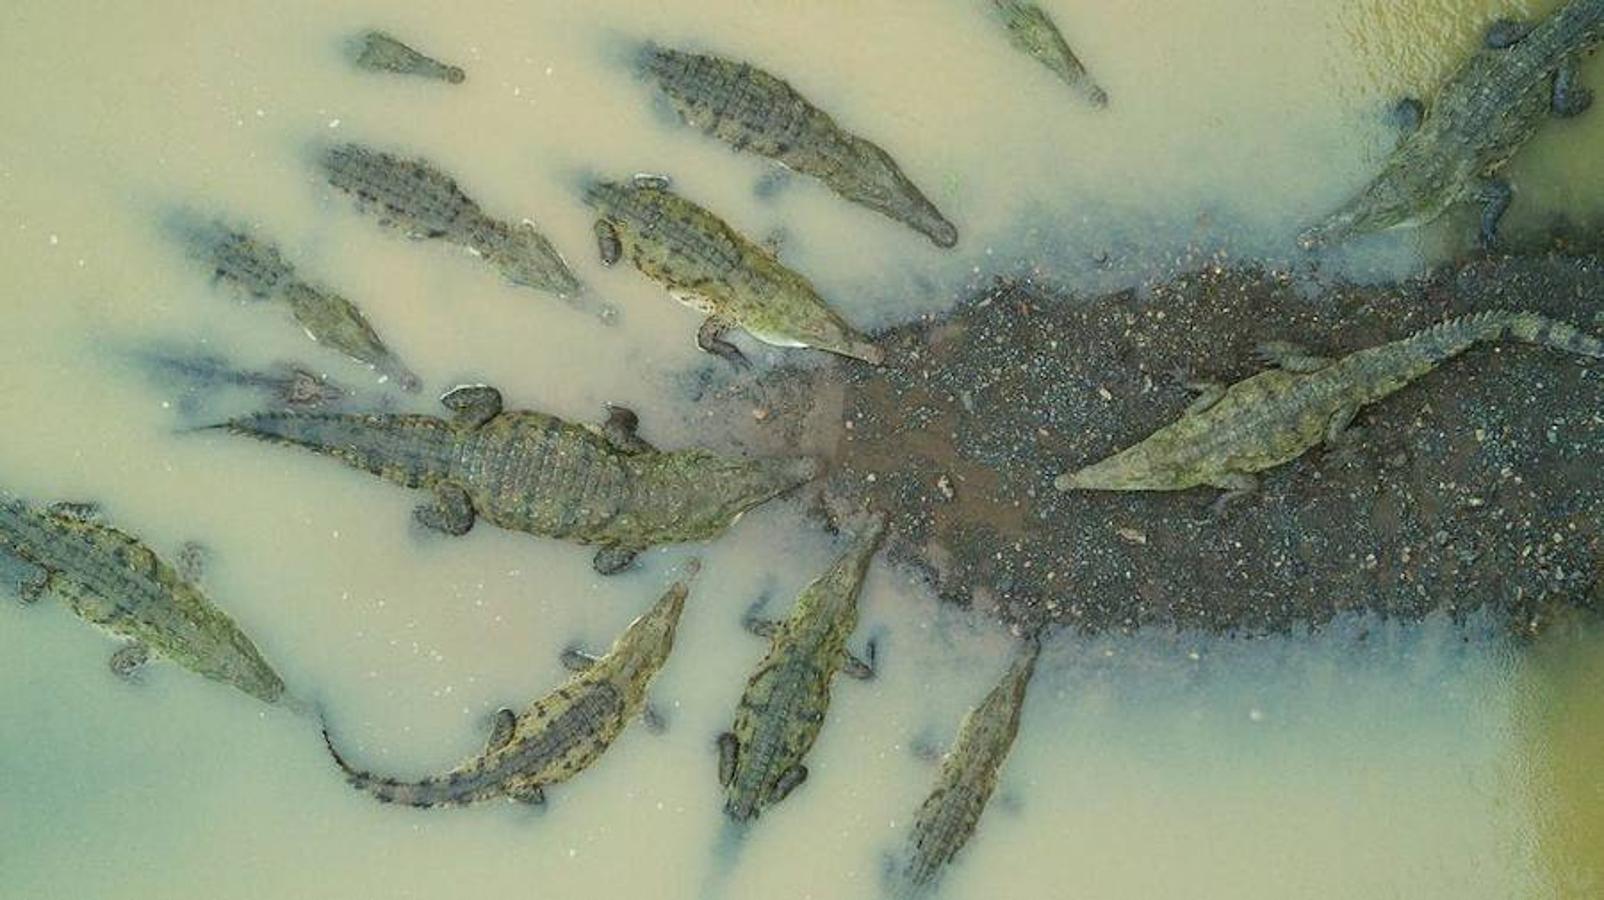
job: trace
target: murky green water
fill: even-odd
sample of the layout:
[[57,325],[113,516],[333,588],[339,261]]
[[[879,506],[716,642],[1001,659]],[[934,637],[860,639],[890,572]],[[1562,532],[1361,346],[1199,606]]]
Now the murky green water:
[[[409,776],[442,770],[480,747],[490,711],[540,696],[564,677],[556,656],[572,640],[603,648],[692,552],[707,564],[655,693],[671,721],[663,736],[633,726],[599,763],[534,810],[506,805],[422,811],[384,807],[346,787],[326,758],[315,725],[158,662],[130,687],[104,666],[114,644],[55,604],[0,607],[0,897],[433,897],[475,894],[701,897],[715,880],[726,897],[871,897],[934,773],[909,751],[920,737],[942,742],[1006,665],[1008,639],[985,624],[934,606],[911,576],[882,564],[867,581],[859,638],[881,636],[882,678],[840,682],[805,787],[762,819],[733,861],[719,857],[721,818],[712,747],[763,649],[738,623],[755,596],[781,610],[833,553],[795,501],[761,507],[713,545],[652,552],[627,576],[595,576],[587,550],[481,526],[461,540],[422,536],[408,519],[415,496],[322,459],[224,437],[185,433],[179,387],[149,380],[126,356],[151,341],[197,343],[255,365],[293,359],[376,393],[372,376],[307,342],[279,307],[243,303],[211,282],[160,225],[176,209],[258,225],[306,275],[351,297],[428,384],[422,398],[465,379],[498,384],[512,404],[592,421],[605,401],[632,405],[654,443],[680,447],[720,428],[691,402],[697,319],[631,270],[599,266],[577,183],[587,173],[671,172],[678,188],[753,236],[779,234],[783,256],[856,321],[876,325],[947,307],[964,287],[1031,268],[1088,292],[1169,270],[1192,249],[1291,262],[1295,232],[1363,181],[1393,140],[1381,113],[1400,91],[1425,91],[1460,60],[1491,16],[1537,14],[1552,4],[1345,1],[1045,3],[1113,99],[1098,113],[1006,46],[972,3],[453,3],[107,4],[11,1],[0,21],[0,484],[32,499],[98,499],[112,519],[168,554],[192,537],[212,549],[207,586],[301,694],[321,704],[362,766]],[[947,885],[949,897],[1589,897],[1604,892],[1604,640],[1581,637],[1532,653],[1477,625],[1344,623],[1324,634],[1245,642],[1172,634],[1055,640],[1045,654],[1000,791]],[[962,231],[953,252],[794,177],[770,200],[753,191],[769,167],[668,122],[621,62],[630,43],[647,37],[758,60],[895,155]],[[309,159],[330,140],[357,140],[438,160],[491,214],[536,220],[587,283],[625,311],[612,328],[514,286],[463,252],[386,235],[320,181]],[[1514,230],[1599,212],[1604,116],[1549,125],[1515,163]],[[340,37],[377,24],[469,70],[460,87],[352,72],[339,55]],[[1409,272],[1457,248],[1470,216],[1344,252],[1335,264],[1369,278]],[[743,344],[762,363],[782,353]]]

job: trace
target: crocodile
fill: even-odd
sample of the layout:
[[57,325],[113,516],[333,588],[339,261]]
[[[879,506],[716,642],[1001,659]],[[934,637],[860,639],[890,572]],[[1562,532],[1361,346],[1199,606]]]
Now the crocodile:
[[407,414],[259,413],[210,427],[312,449],[401,485],[432,492],[433,500],[415,509],[415,519],[425,527],[450,535],[464,535],[479,516],[502,528],[600,546],[593,564],[602,575],[621,571],[642,550],[654,545],[712,538],[723,532],[745,511],[819,476],[822,466],[814,457],[733,458],[698,449],[660,451],[637,435],[638,417],[628,409],[611,405],[605,426],[591,428],[535,411],[503,411],[500,392],[481,384],[456,387],[441,399],[453,419]]
[[1512,200],[1513,191],[1500,172],[1550,115],[1565,117],[1581,114],[1591,103],[1591,93],[1577,84],[1577,66],[1581,57],[1604,39],[1604,0],[1574,0],[1528,31],[1505,20],[1491,26],[1484,43],[1444,84],[1428,108],[1416,100],[1404,100],[1399,107],[1408,130],[1377,176],[1335,213],[1302,233],[1298,240],[1307,249],[1397,227],[1418,226],[1434,220],[1457,202],[1478,200],[1483,206],[1479,236],[1485,245],[1494,241],[1500,219]]
[[970,839],[997,784],[998,774],[1017,736],[1025,697],[1041,648],[1040,637],[1033,635],[1025,639],[1004,677],[962,721],[954,744],[943,761],[934,788],[915,815],[900,876],[903,896],[915,896],[934,887],[948,864]]
[[485,750],[444,775],[409,782],[374,775],[356,769],[338,752],[325,727],[324,735],[328,750],[351,784],[382,801],[418,807],[463,806],[498,798],[543,804],[545,788],[575,776],[602,756],[626,726],[646,709],[648,687],[669,656],[683,607],[699,563],[693,559],[686,566],[686,572],[649,610],[635,620],[602,657],[564,654],[565,666],[580,669],[563,684],[519,713],[506,708],[498,709]]
[[1072,88],[1086,101],[1099,108],[1107,106],[1108,94],[1089,74],[1049,15],[1034,3],[1017,0],[993,0],[996,18],[1006,30],[1011,44],[1018,50],[1034,58]]
[[420,389],[420,380],[386,346],[358,308],[339,294],[301,280],[276,245],[264,238],[252,236],[219,221],[199,221],[182,215],[175,217],[175,228],[186,238],[197,258],[212,270],[214,277],[235,287],[252,300],[280,302],[286,305],[309,337],[371,367],[412,393]]
[[465,71],[460,67],[443,63],[423,54],[383,31],[370,30],[353,39],[348,46],[348,53],[353,64],[364,70],[417,76],[457,84],[465,81]]
[[864,514],[854,523],[851,544],[828,570],[808,585],[799,596],[788,619],[776,623],[748,614],[745,626],[755,634],[770,639],[771,648],[751,677],[739,702],[732,728],[717,738],[719,780],[726,792],[725,812],[735,823],[754,820],[764,809],[785,799],[809,774],[803,761],[822,729],[830,698],[830,685],[838,670],[862,680],[873,676],[873,643],[866,663],[849,652],[845,644],[857,625],[859,592],[869,565],[877,551],[886,525],[883,515]]
[[319,163],[331,186],[356,198],[360,209],[377,218],[380,224],[398,230],[415,239],[440,239],[464,248],[490,262],[509,282],[556,295],[569,303],[609,319],[612,313],[609,306],[586,296],[583,287],[551,242],[528,220],[515,224],[489,217],[452,177],[427,160],[401,156],[348,142],[324,149]]
[[294,364],[278,363],[265,370],[242,368],[220,355],[190,352],[175,348],[151,348],[134,354],[138,361],[152,370],[188,383],[191,389],[239,388],[264,394],[272,407],[300,410],[323,408],[337,403],[350,394],[346,388]]
[[61,502],[39,507],[0,491],[0,556],[22,602],[31,604],[47,593],[67,604],[81,618],[128,642],[111,656],[112,671],[129,679],[153,652],[207,678],[228,684],[271,705],[285,697],[285,684],[234,621],[209,601],[198,585],[202,554],[197,545],[186,545],[177,565],[169,564],[138,539],[105,523],[94,504]]
[[767,156],[790,169],[817,178],[846,200],[865,206],[918,231],[942,248],[955,246],[958,231],[902,172],[893,158],[879,146],[844,129],[782,79],[754,66],[708,54],[698,54],[650,44],[641,49],[639,66],[643,76],[655,81],[681,120],[736,149]]
[[667,179],[657,176],[639,176],[628,182],[597,181],[586,186],[585,200],[600,216],[595,225],[602,262],[610,266],[626,255],[640,272],[664,284],[676,299],[708,315],[697,336],[701,348],[740,365],[745,358],[720,335],[734,324],[768,344],[791,347],[812,347],[879,365],[883,355],[827,305],[807,279],[780,263],[772,253],[742,236],[709,211],[669,190]]
[[1445,321],[1403,339],[1357,351],[1339,359],[1319,356],[1286,341],[1261,344],[1260,353],[1274,367],[1229,386],[1199,384],[1200,395],[1180,419],[1133,446],[1081,470],[1060,475],[1053,484],[1060,490],[1182,490],[1207,484],[1224,490],[1219,506],[1256,489],[1255,473],[1287,463],[1321,443],[1337,449],[1352,442],[1347,428],[1362,407],[1381,400],[1477,344],[1510,339],[1604,359],[1604,342],[1567,324],[1530,313],[1492,310]]

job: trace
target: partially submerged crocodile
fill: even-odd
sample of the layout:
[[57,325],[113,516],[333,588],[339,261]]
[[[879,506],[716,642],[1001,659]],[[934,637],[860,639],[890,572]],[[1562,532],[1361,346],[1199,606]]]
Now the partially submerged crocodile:
[[191,391],[237,388],[264,394],[270,407],[298,410],[316,409],[337,403],[349,394],[345,388],[294,364],[278,363],[265,370],[244,368],[219,355],[185,351],[174,348],[152,348],[136,353],[137,361],[159,374],[186,383]]
[[416,50],[383,31],[369,30],[351,41],[348,51],[353,64],[364,70],[417,76],[455,84],[465,81],[465,71],[460,67],[440,62]]
[[825,303],[807,279],[780,263],[772,253],[740,235],[714,214],[669,190],[666,178],[640,175],[628,183],[599,181],[586,186],[585,200],[598,214],[596,229],[603,264],[611,265],[625,256],[644,274],[665,285],[675,298],[708,315],[698,334],[699,347],[734,362],[743,361],[739,351],[719,337],[730,325],[738,326],[764,342],[778,346],[811,347],[878,364],[882,358],[880,350],[866,340]]
[[883,515],[864,515],[855,524],[851,545],[831,568],[804,588],[787,620],[774,623],[748,615],[747,628],[771,641],[771,648],[750,679],[738,707],[732,728],[718,737],[718,774],[726,793],[725,811],[735,822],[756,818],[764,809],[785,799],[809,774],[803,761],[821,731],[829,704],[831,683],[838,670],[858,678],[873,677],[872,665],[853,656],[845,646],[858,621],[858,596],[866,571],[879,546],[886,525]]
[[[458,806],[504,797],[530,803],[543,803],[545,788],[573,777],[597,760],[646,705],[649,685],[669,656],[690,583],[700,565],[692,559],[685,574],[650,609],[631,624],[605,655],[577,664],[581,670],[552,692],[517,714],[508,708],[499,709],[485,751],[442,776],[409,782],[377,776],[353,768],[335,748],[325,729],[327,748],[352,785],[383,801],[419,807]],[[575,666],[573,655],[567,654],[564,663]]]
[[1032,57],[1055,74],[1087,101],[1097,107],[1105,107],[1109,101],[1106,91],[1093,80],[1048,14],[1034,3],[1017,0],[993,0],[996,16],[1008,33],[1009,39],[1014,47]]
[[57,503],[38,509],[9,494],[0,493],[0,562],[23,602],[31,603],[47,594],[67,604],[78,616],[129,642],[111,656],[111,669],[120,676],[129,677],[153,651],[204,677],[231,685],[270,704],[284,697],[284,683],[238,626],[207,599],[197,585],[200,565],[199,547],[186,546],[180,568],[167,563],[136,538],[103,522],[93,504]]
[[407,158],[351,143],[326,148],[319,160],[330,185],[357,198],[359,207],[385,225],[416,239],[441,239],[465,248],[489,261],[512,283],[558,295],[567,301],[605,317],[612,313],[609,307],[583,295],[582,286],[551,242],[528,221],[513,224],[487,216],[448,174],[424,159]]
[[658,85],[683,121],[735,148],[766,156],[791,169],[818,178],[839,195],[912,227],[943,248],[957,244],[958,231],[904,174],[890,155],[876,144],[840,128],[829,114],[819,109],[780,78],[754,66],[715,56],[649,45],[641,51],[641,70]]
[[821,464],[812,457],[732,458],[697,449],[659,451],[638,436],[635,413],[616,405],[603,428],[578,425],[535,411],[503,411],[500,393],[483,385],[454,388],[441,401],[454,415],[450,421],[426,415],[378,414],[261,413],[213,427],[311,449],[407,487],[431,491],[434,501],[415,510],[418,523],[450,535],[465,534],[479,516],[500,527],[600,546],[595,558],[596,570],[607,575],[626,567],[640,551],[654,545],[706,539],[720,534],[747,510],[817,477]]
[[1513,193],[1499,172],[1533,135],[1547,116],[1575,116],[1590,106],[1591,93],[1576,84],[1578,60],[1604,39],[1604,0],[1574,0],[1527,32],[1509,22],[1498,22],[1489,30],[1485,47],[1473,54],[1441,89],[1427,109],[1415,101],[1405,101],[1401,108],[1414,111],[1405,118],[1419,121],[1394,150],[1381,172],[1342,208],[1299,236],[1306,249],[1382,230],[1431,222],[1459,201],[1476,200],[1483,204],[1481,240],[1490,244]]
[[904,896],[916,895],[935,886],[947,865],[970,839],[997,783],[999,772],[1018,733],[1023,705],[1041,647],[1039,636],[1027,637],[1003,678],[963,720],[951,750],[944,759],[933,790],[916,813],[901,870],[897,875]]
[[1334,360],[1283,342],[1264,344],[1260,353],[1276,367],[1226,387],[1218,384],[1199,385],[1202,393],[1178,421],[1159,430],[1145,440],[1098,463],[1055,479],[1058,490],[1181,490],[1205,484],[1227,490],[1221,501],[1252,492],[1258,485],[1254,473],[1289,462],[1317,445],[1340,446],[1347,436],[1346,430],[1361,408],[1382,399],[1477,344],[1511,339],[1604,359],[1604,342],[1572,327],[1528,312],[1490,311],[1444,322],[1410,337],[1359,351]]
[[272,242],[244,233],[218,221],[205,222],[181,218],[177,225],[201,261],[211,268],[216,278],[230,283],[254,300],[274,300],[286,304],[308,336],[395,379],[404,390],[417,391],[421,381],[385,345],[359,309],[342,296],[299,279],[291,265]]

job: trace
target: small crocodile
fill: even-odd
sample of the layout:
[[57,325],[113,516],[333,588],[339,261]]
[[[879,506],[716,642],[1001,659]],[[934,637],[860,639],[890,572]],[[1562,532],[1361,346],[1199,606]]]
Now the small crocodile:
[[970,839],[997,783],[998,774],[1009,753],[1019,729],[1022,708],[1040,650],[1039,636],[1026,638],[1005,676],[962,721],[956,740],[942,764],[934,788],[915,816],[900,877],[905,896],[913,896],[934,887],[947,865]]
[[1093,80],[1048,14],[1034,3],[1017,0],[992,0],[997,18],[1008,33],[1009,39],[1015,48],[1029,55],[1050,70],[1095,107],[1105,107],[1109,101],[1106,91]]
[[197,545],[186,545],[178,568],[166,562],[136,538],[103,522],[94,504],[56,503],[39,509],[9,494],[0,493],[0,552],[8,578],[15,578],[20,600],[29,604],[48,594],[61,600],[83,619],[129,641],[111,657],[111,669],[120,676],[129,678],[153,651],[202,676],[231,685],[270,704],[284,697],[284,683],[236,624],[208,600],[197,585],[202,556]]
[[744,362],[740,352],[720,337],[733,324],[763,341],[777,346],[817,348],[879,365],[883,352],[867,341],[826,304],[807,279],[780,263],[773,254],[745,238],[709,211],[670,191],[666,178],[639,175],[628,183],[601,181],[586,186],[585,200],[600,215],[595,227],[603,264],[611,265],[626,255],[639,271],[665,285],[676,299],[708,315],[697,336],[701,348],[736,363]]
[[460,67],[443,63],[419,52],[384,31],[370,30],[351,41],[348,50],[352,63],[360,68],[371,71],[418,76],[456,84],[465,81],[465,71]]
[[417,508],[415,518],[424,526],[453,536],[467,533],[478,515],[503,528],[601,546],[594,561],[597,571],[607,575],[626,567],[641,550],[659,544],[709,539],[723,532],[745,511],[819,476],[821,464],[812,457],[731,458],[696,449],[661,452],[638,436],[636,414],[616,405],[601,428],[575,424],[535,411],[503,411],[501,396],[494,388],[478,385],[455,388],[441,399],[453,415],[451,422],[427,415],[383,414],[260,413],[211,427],[308,448],[407,487],[431,491],[434,501]]
[[1443,322],[1407,338],[1358,351],[1336,360],[1318,356],[1287,342],[1264,343],[1259,352],[1275,367],[1229,386],[1200,384],[1201,394],[1178,421],[1159,430],[1145,440],[1094,465],[1058,476],[1054,485],[1060,490],[1181,490],[1206,484],[1226,490],[1219,503],[1251,492],[1258,486],[1254,473],[1289,462],[1319,444],[1335,447],[1345,443],[1345,431],[1362,407],[1381,400],[1477,344],[1511,339],[1604,359],[1604,342],[1567,324],[1524,312],[1488,311]]
[[851,545],[829,570],[809,584],[800,595],[789,618],[778,623],[747,616],[747,628],[771,641],[771,648],[750,679],[740,701],[731,730],[718,736],[718,778],[726,790],[725,813],[738,823],[757,817],[764,809],[785,799],[809,775],[803,761],[822,729],[830,698],[830,686],[837,670],[858,678],[872,678],[873,644],[869,663],[856,658],[845,646],[858,621],[858,596],[866,571],[879,546],[885,525],[884,516],[864,515],[856,523]]
[[917,230],[940,247],[953,247],[958,239],[957,230],[902,172],[891,156],[879,146],[839,127],[830,115],[814,106],[785,81],[755,66],[710,55],[685,52],[649,44],[641,52],[640,68],[657,84],[684,122],[736,148],[766,156],[793,170],[818,178],[843,198],[865,206]]
[[1528,142],[1548,115],[1567,117],[1581,114],[1591,103],[1591,93],[1577,84],[1577,66],[1581,57],[1604,39],[1604,0],[1574,0],[1529,31],[1503,20],[1490,28],[1483,48],[1474,53],[1442,87],[1428,109],[1413,99],[1400,104],[1406,126],[1412,126],[1376,177],[1338,211],[1299,236],[1306,249],[1396,227],[1421,225],[1434,220],[1456,203],[1469,200],[1482,202],[1481,239],[1484,244],[1494,240],[1499,222],[1512,199],[1512,188],[1499,174],[1507,162]]
[[327,147],[319,161],[330,185],[357,198],[359,207],[379,220],[380,224],[399,230],[415,239],[440,239],[461,246],[491,263],[512,283],[554,294],[605,318],[611,309],[584,296],[581,284],[549,240],[527,221],[515,225],[487,216],[450,176],[427,160],[412,159],[350,143]]
[[635,717],[646,709],[648,687],[669,656],[690,583],[700,565],[692,559],[685,574],[649,610],[633,622],[602,657],[594,658],[565,654],[565,665],[581,669],[562,685],[518,714],[507,708],[499,709],[485,751],[443,775],[411,782],[376,776],[353,768],[336,749],[325,728],[327,748],[352,785],[383,801],[419,807],[462,806],[502,797],[535,804],[544,802],[544,788],[575,776],[597,760]]
[[294,269],[275,245],[263,238],[251,236],[217,221],[199,221],[180,216],[175,225],[185,236],[199,259],[213,270],[215,278],[232,284],[253,300],[272,300],[286,304],[309,337],[394,378],[403,389],[414,392],[420,389],[420,380],[388,349],[358,308],[340,295],[298,279]]
[[339,385],[294,364],[279,363],[266,370],[244,369],[220,355],[190,352],[174,348],[152,348],[134,354],[140,363],[160,374],[187,383],[191,392],[201,389],[238,388],[265,394],[271,407],[299,410],[317,409],[337,403],[348,395],[348,391]]

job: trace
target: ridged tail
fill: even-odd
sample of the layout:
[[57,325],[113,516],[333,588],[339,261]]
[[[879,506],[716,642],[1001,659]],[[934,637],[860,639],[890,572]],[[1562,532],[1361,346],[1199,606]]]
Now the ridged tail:
[[336,748],[325,726],[323,737],[330,756],[341,769],[351,785],[373,796],[381,802],[424,808],[439,806],[467,804],[483,798],[481,785],[473,779],[432,778],[411,782],[407,782],[375,775],[358,769],[349,764]]
[[1552,348],[1594,358],[1604,358],[1604,341],[1567,324],[1534,313],[1494,310],[1470,315],[1447,321],[1418,333],[1404,342],[1412,349],[1434,364],[1457,355],[1477,343],[1513,340]]
[[408,415],[368,415],[264,412],[235,419],[212,427],[271,442],[297,446],[340,459],[353,466],[414,489],[446,473],[454,438],[449,426],[435,417]]

